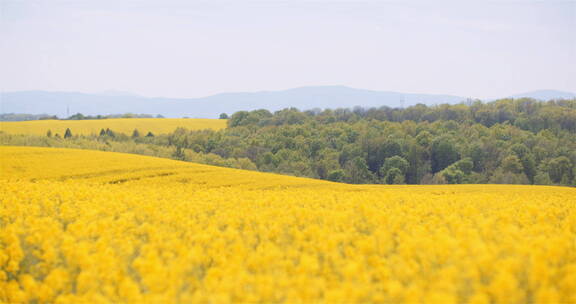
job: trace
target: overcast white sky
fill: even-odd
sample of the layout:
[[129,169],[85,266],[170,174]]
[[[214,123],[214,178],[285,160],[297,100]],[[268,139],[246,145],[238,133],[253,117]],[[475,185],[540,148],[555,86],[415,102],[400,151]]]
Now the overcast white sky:
[[42,90],[97,92],[112,90],[126,91],[146,96],[183,97],[199,97],[222,92],[272,90],[318,85],[343,85],[360,88],[406,92],[450,94],[483,98],[498,97],[538,89],[555,89],[576,92],[576,1],[332,1],[328,0],[256,1],[165,1],[124,1],[120,0],[70,1],[23,1],[1,0],[0,52],[0,87],[3,91]]

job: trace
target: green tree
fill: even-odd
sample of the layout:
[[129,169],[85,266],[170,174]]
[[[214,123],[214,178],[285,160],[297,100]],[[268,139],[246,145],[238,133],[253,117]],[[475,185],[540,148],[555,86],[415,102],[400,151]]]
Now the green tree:
[[480,172],[484,169],[485,165],[485,162],[486,154],[481,144],[476,142],[471,146],[469,154],[471,159],[473,163],[473,170],[476,172]]
[[404,174],[402,172],[399,168],[394,167],[387,171],[385,176],[383,180],[386,184],[404,184],[405,182]]
[[345,171],[341,169],[335,169],[337,170],[333,170],[328,173],[327,180],[333,181],[336,182],[344,182],[345,180]]
[[399,169],[400,175],[405,176],[408,170],[409,166],[409,165],[408,161],[401,157],[397,155],[385,159],[383,164],[379,171],[380,175],[380,176],[384,177],[387,176],[389,171],[394,168]]
[[374,179],[372,174],[369,170],[365,159],[360,157],[356,157],[347,163],[345,167],[346,177],[346,181],[350,183],[356,184],[367,183],[372,183]]
[[131,135],[132,138],[136,138],[140,137],[140,134],[138,130],[136,129],[134,129],[132,133],[132,137]]
[[548,173],[551,179],[555,183],[560,183],[566,174],[566,180],[571,180],[572,169],[572,165],[569,159],[565,156],[562,156],[552,159],[548,162]]
[[80,113],[77,113],[67,118],[70,120],[83,120],[87,118],[82,114]]
[[318,154],[317,160],[314,163],[314,167],[316,172],[321,179],[325,179],[328,177],[329,173],[334,171],[340,169],[339,158],[339,154],[337,151],[329,149],[322,149]]
[[65,139],[70,138],[72,137],[72,133],[70,129],[68,127],[65,132],[64,137]]
[[460,154],[452,138],[447,136],[442,136],[437,138],[433,141],[431,149],[432,171],[433,173],[438,172],[442,170],[458,160],[460,156]]
[[463,158],[451,165],[452,166],[456,169],[460,170],[461,171],[466,175],[472,174],[471,173],[474,165],[471,158]]
[[399,140],[390,138],[386,140],[385,140],[381,147],[382,153],[383,158],[387,158],[395,156],[401,156],[402,154],[402,146]]
[[449,166],[443,170],[439,173],[444,179],[448,184],[460,184],[464,181],[465,174],[455,166]]
[[534,157],[527,146],[523,144],[515,144],[511,146],[509,150],[516,155],[519,159],[522,165],[523,170],[525,174],[529,179],[532,183],[534,181],[534,177],[536,173],[536,166],[535,162]]
[[502,160],[501,166],[505,173],[506,172],[510,172],[516,174],[522,173],[524,170],[523,166],[518,156],[514,155],[509,155],[511,156],[508,156]]
[[422,131],[416,136],[416,140],[419,145],[423,147],[429,147],[432,142],[432,139],[433,137],[430,132],[426,131]]
[[249,116],[249,112],[247,111],[240,111],[235,113],[230,116],[230,118],[227,123],[228,127],[232,128],[240,126],[248,124],[247,123],[247,119]]
[[172,156],[175,159],[181,160],[185,160],[185,153],[183,148],[179,147],[177,147]]
[[505,172],[502,168],[498,168],[489,179],[489,183],[498,184],[528,184],[529,182],[528,178],[522,173]]
[[116,135],[115,132],[114,132],[108,128],[107,128],[105,132],[106,134],[106,136],[113,137],[117,136]]

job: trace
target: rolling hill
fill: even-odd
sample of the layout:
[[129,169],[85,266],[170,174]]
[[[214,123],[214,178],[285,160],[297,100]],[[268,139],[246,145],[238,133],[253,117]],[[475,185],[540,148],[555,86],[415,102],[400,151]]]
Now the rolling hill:
[[531,98],[545,101],[553,99],[571,99],[576,98],[576,93],[554,90],[538,90],[514,95],[510,96],[512,98]]
[[575,237],[576,211],[573,202],[575,188],[496,185],[400,186],[347,185],[309,179],[208,166],[157,158],[107,152],[50,148],[0,147],[0,301],[9,303],[36,302],[78,303],[83,302],[209,302],[227,303],[254,302],[340,302],[449,303],[574,302]]

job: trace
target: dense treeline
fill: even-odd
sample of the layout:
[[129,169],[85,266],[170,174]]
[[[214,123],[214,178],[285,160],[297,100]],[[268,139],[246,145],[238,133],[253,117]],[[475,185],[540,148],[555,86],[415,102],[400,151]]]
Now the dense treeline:
[[84,115],[81,113],[77,113],[70,116],[62,119],[55,115],[39,114],[38,115],[34,114],[8,113],[0,114],[0,121],[18,121],[41,120],[88,120],[101,119],[124,118],[165,118],[161,115],[139,114],[130,113],[120,114],[98,115]]
[[291,124],[299,124],[304,122],[307,117],[313,117],[317,122],[326,123],[332,123],[340,121],[352,123],[362,119],[369,120],[397,122],[409,121],[420,122],[451,121],[470,124],[475,123],[488,127],[498,124],[509,124],[528,131],[536,132],[546,129],[563,129],[569,131],[576,132],[576,99],[568,100],[555,100],[543,102],[527,98],[521,99],[504,99],[489,103],[484,103],[476,101],[465,104],[450,105],[446,104],[432,107],[420,104],[403,109],[386,107],[366,109],[358,107],[353,109],[319,110],[312,110],[300,112],[289,109],[272,114],[265,110],[246,112],[239,112],[232,116],[229,123],[231,127],[246,125],[257,125],[261,126]]
[[[432,106],[418,105],[404,109],[381,108],[377,109],[348,109],[299,111],[295,109],[287,109],[273,113],[263,110],[235,113],[228,119],[228,128],[218,131],[206,130],[194,131],[179,129],[168,135],[143,136],[136,129],[132,136],[105,131],[91,137],[68,136],[67,140],[56,138],[43,138],[47,143],[34,145],[62,146],[64,141],[80,147],[100,143],[100,149],[160,156],[204,163],[316,178],[350,183],[419,184],[463,183],[499,183],[576,185],[576,100],[565,100],[541,102],[530,99],[513,100],[501,100],[486,104],[479,102],[467,104]],[[7,140],[5,135],[2,142],[14,142],[17,137]],[[37,142],[26,137],[17,140]],[[158,155],[144,151],[163,151]]]
[[156,116],[148,114],[138,114],[130,113],[120,114],[98,115],[84,115],[81,113],[77,113],[73,115],[72,115],[65,119],[66,120],[88,120],[101,119],[124,118],[165,118],[161,115],[156,115]]
[[188,131],[180,129],[169,135],[167,145],[202,153],[212,153],[225,158],[245,157],[251,160],[259,170],[353,183],[419,184],[424,183],[490,183],[555,184],[570,185],[575,183],[576,145],[576,100],[541,102],[530,99],[502,100],[486,104],[479,102],[467,104],[433,106],[418,105],[404,109],[381,108],[377,109],[352,109],[299,111],[295,109],[287,109],[273,113],[264,110],[234,113],[229,120],[229,127],[221,131]]
[[1,114],[0,115],[0,121],[21,121],[36,120],[57,119],[58,119],[58,117],[45,114],[33,114],[11,113],[3,113]]

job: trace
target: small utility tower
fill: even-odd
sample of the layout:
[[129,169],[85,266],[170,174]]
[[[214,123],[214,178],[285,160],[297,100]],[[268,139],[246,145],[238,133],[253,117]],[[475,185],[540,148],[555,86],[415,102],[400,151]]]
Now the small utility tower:
[[66,108],[67,113],[66,111],[67,115],[66,117],[70,117],[69,105],[67,105],[67,110]]
[[400,100],[401,109],[402,108],[404,108],[405,100],[404,95],[403,95]]

